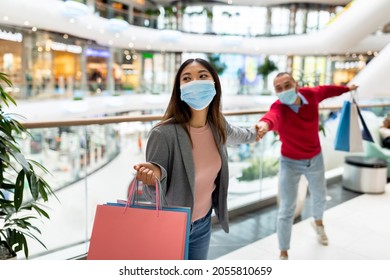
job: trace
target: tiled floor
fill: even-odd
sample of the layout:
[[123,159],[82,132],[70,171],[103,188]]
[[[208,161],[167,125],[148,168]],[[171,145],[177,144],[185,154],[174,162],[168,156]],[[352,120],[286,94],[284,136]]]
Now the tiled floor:
[[[291,260],[309,260],[313,259],[332,260],[338,259],[343,260],[390,260],[390,183],[386,187],[386,192],[382,194],[360,194],[346,190],[339,184],[328,186],[328,204],[324,219],[329,240],[329,246],[322,246],[317,243],[315,234],[310,224],[310,216],[309,199],[307,198],[301,217],[295,221],[292,234],[291,247],[289,254]],[[220,259],[277,260],[279,253],[275,231],[275,224],[277,211],[276,207],[269,207],[240,217],[230,222],[230,233],[226,234],[216,225],[213,230],[209,255],[209,259]]]

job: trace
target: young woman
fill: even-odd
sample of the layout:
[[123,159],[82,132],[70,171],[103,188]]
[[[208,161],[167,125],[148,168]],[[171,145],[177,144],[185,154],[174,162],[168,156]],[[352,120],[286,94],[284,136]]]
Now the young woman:
[[217,72],[207,61],[198,58],[185,61],[180,67],[176,75],[171,98],[162,121],[152,129],[146,147],[146,163],[139,163],[133,167],[137,171],[136,178],[146,184],[145,192],[153,192],[156,179],[160,181],[168,205],[186,206],[191,208],[191,228],[189,242],[189,259],[207,259],[211,233],[211,213],[213,208],[223,229],[228,233],[228,221],[227,198],[229,178],[228,171],[228,157],[226,143],[234,144],[254,142],[259,140],[255,126],[251,129],[245,129],[232,126],[225,119],[221,112],[221,85]]

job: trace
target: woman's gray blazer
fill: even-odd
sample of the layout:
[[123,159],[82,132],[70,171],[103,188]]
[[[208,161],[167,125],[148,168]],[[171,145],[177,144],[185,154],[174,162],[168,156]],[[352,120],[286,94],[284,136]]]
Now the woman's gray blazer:
[[[194,166],[191,142],[185,130],[178,124],[163,124],[152,129],[149,136],[146,149],[146,161],[151,162],[157,165],[161,168],[161,178],[160,180],[163,192],[165,195],[166,201],[169,206],[184,206],[193,208],[194,198]],[[228,223],[227,197],[229,177],[227,145],[220,144],[219,136],[215,127],[210,125],[221,157],[222,165],[216,180],[216,188],[212,195],[212,205],[218,220],[225,232],[229,232]],[[246,129],[233,126],[226,122],[227,136],[227,144],[234,144],[255,142],[256,137],[256,133],[255,129]],[[152,194],[154,187],[143,188],[149,198]]]

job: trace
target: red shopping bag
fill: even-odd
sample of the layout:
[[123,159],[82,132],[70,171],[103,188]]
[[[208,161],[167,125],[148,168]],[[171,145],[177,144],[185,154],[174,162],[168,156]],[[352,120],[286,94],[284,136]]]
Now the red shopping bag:
[[129,197],[128,204],[114,203],[110,203],[103,205],[97,205],[87,259],[90,260],[179,260],[188,258],[188,245],[190,222],[190,208],[184,207],[159,207],[159,203],[162,199],[157,199],[160,196],[157,190],[156,195],[156,205],[140,205],[132,202],[133,197]]

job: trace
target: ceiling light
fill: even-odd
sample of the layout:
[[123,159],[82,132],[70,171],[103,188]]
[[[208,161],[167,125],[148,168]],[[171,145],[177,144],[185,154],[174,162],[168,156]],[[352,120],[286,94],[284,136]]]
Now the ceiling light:
[[240,36],[223,36],[221,40],[223,45],[230,46],[237,46],[241,45],[242,41],[242,37]]
[[180,38],[182,34],[180,31],[174,30],[170,30],[166,29],[168,30],[162,30],[159,35],[161,40],[167,42],[175,42],[180,39]]
[[89,9],[85,4],[75,1],[69,0],[65,2],[64,1],[63,15],[67,17],[74,18],[87,15],[89,13]]
[[124,20],[116,18],[113,18],[108,20],[107,27],[106,27],[108,31],[117,33],[122,31],[128,28],[129,26],[128,22]]

